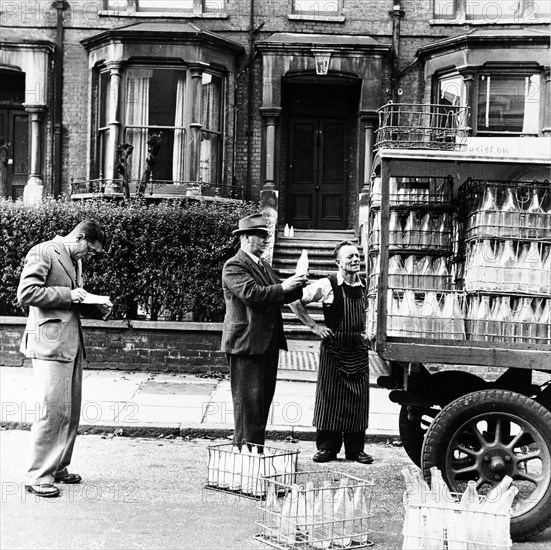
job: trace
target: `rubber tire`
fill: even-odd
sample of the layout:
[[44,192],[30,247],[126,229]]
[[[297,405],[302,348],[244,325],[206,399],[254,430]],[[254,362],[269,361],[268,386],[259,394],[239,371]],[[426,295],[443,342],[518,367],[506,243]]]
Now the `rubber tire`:
[[[461,396],[471,392],[483,389],[486,383],[483,379],[471,373],[464,371],[443,370],[435,373],[431,377],[431,383],[434,395],[445,395],[445,399],[443,399],[437,404],[443,407],[455,399]],[[404,449],[408,456],[417,466],[421,467],[421,455],[423,442],[426,430],[422,429],[418,421],[408,419],[408,405],[403,405],[400,410],[398,424],[400,437]],[[447,392],[442,391],[438,386],[442,387],[445,384],[447,388]]]
[[[457,431],[468,421],[487,413],[504,412],[520,417],[538,431],[551,454],[551,412],[533,399],[511,391],[492,389],[479,391],[460,397],[445,407],[437,416],[427,430],[422,451],[422,468],[425,479],[430,479],[430,468],[435,465],[440,469],[451,490],[455,490],[454,484],[447,479],[445,462],[448,445]],[[525,540],[551,526],[551,481],[542,497],[535,507],[524,514],[511,517],[511,537],[517,541]],[[551,477],[551,466],[548,464],[548,477]]]

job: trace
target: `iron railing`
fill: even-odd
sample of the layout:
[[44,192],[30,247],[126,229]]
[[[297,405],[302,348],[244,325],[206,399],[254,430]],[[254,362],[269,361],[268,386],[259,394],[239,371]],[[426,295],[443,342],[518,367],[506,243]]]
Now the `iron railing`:
[[[230,199],[244,200],[244,190],[243,186],[224,184],[167,180],[152,180],[147,184],[144,196],[148,198],[167,198],[204,197]],[[123,196],[122,180],[99,178],[88,180],[71,182],[71,197],[76,198],[93,195],[100,197],[109,196]],[[130,196],[135,197],[138,180],[129,180]]]
[[437,104],[419,104],[389,103],[378,109],[379,119],[379,127],[376,133],[375,149],[392,148],[435,149],[458,150],[465,148],[468,132],[467,121],[468,107]]

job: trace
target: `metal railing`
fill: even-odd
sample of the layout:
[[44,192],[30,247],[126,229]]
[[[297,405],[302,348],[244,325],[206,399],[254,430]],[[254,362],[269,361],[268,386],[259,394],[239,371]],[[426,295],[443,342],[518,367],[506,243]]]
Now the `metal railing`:
[[375,149],[392,148],[437,149],[450,150],[459,150],[465,147],[469,128],[466,126],[468,111],[468,107],[437,104],[419,104],[389,103],[378,109],[379,119],[379,127],[376,133]]
[[[244,186],[199,182],[167,180],[152,180],[147,184],[144,196],[148,198],[165,198],[204,197],[228,199],[244,200]],[[71,182],[71,197],[78,198],[84,196],[95,195],[99,197],[108,196],[123,196],[122,180],[100,178],[88,180]],[[130,197],[135,197],[138,180],[129,180]]]

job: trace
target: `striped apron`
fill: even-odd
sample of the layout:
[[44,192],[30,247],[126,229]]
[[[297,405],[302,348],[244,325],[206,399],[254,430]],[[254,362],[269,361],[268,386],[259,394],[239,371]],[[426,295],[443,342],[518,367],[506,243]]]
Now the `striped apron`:
[[361,338],[365,328],[365,306],[362,287],[352,287],[344,283],[340,287],[343,293],[344,307],[342,319],[338,327],[334,332],[335,336],[332,340],[323,340],[321,344],[320,359],[313,424],[317,429],[349,433],[365,430],[368,426],[369,402],[369,364],[368,349]]

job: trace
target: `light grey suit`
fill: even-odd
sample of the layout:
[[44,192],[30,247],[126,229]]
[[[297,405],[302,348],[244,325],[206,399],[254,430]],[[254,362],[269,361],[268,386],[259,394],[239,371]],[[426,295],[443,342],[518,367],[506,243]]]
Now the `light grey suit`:
[[20,349],[32,362],[40,393],[40,405],[32,429],[32,445],[30,465],[24,483],[31,485],[50,483],[67,475],[67,467],[70,463],[79,423],[82,391],[82,360],[84,356],[84,348],[82,330],[79,314],[71,300],[71,290],[78,286],[76,269],[61,237],[56,237],[52,240],[36,245],[27,254],[17,293],[18,300],[29,307],[29,314]]

